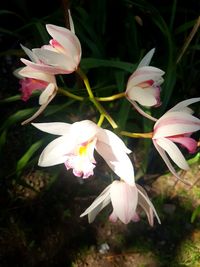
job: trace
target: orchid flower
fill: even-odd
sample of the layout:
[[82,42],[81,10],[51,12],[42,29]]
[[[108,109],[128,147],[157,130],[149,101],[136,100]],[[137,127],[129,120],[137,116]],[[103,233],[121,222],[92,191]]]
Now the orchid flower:
[[104,190],[84,212],[79,216],[82,217],[88,214],[88,219],[89,223],[93,222],[98,213],[106,206],[111,202],[113,209],[112,213],[109,217],[110,221],[115,222],[119,219],[125,224],[127,224],[131,221],[138,221],[140,218],[138,212],[142,209],[146,213],[150,225],[153,226],[154,222],[154,213],[157,219],[160,224],[160,220],[154,207],[147,195],[144,189],[139,185],[130,185],[121,180],[121,181],[114,180],[114,182],[104,189]]
[[[38,71],[42,71],[51,74],[68,74],[73,72],[77,69],[80,62],[81,56],[81,46],[79,40],[74,32],[74,25],[70,13],[69,11],[69,16],[70,26],[71,30],[58,26],[50,24],[45,25],[48,32],[52,38],[49,45],[45,45],[40,48],[32,49],[32,61],[26,60],[28,59],[21,58],[21,61],[26,65]],[[25,51],[29,55],[29,51]]]
[[200,120],[192,115],[193,111],[189,108],[187,106],[193,103],[200,101],[200,97],[186,100],[179,103],[169,110],[159,119],[157,121],[154,126],[154,130],[152,140],[155,147],[166,164],[171,172],[179,179],[180,178],[173,167],[168,157],[169,156],[174,163],[180,168],[184,170],[188,170],[189,168],[188,164],[183,155],[175,143],[177,143],[186,148],[190,153],[195,153],[197,146],[197,141],[192,138],[191,135],[194,132],[200,130]]
[[18,69],[14,72],[14,75],[20,79],[20,83],[21,87],[20,90],[22,94],[22,99],[23,101],[27,101],[30,97],[33,91],[38,90],[42,91],[42,92],[39,98],[39,103],[41,106],[35,114],[28,119],[21,123],[25,124],[31,121],[37,117],[46,107],[55,96],[57,92],[57,87],[56,80],[54,75],[45,73],[46,72],[37,71],[34,69],[28,66],[22,68]]
[[125,95],[126,93],[126,97],[141,114],[155,121],[156,119],[150,116],[149,116],[143,111],[141,109],[137,104],[136,102],[137,102],[141,105],[149,107],[154,106],[156,107],[161,105],[160,98],[160,86],[163,82],[164,81],[162,77],[165,74],[162,70],[155,67],[149,66],[150,62],[155,51],[155,49],[151,49],[145,56],[141,61],[138,66],[137,68],[129,78],[127,85]]
[[131,152],[125,145],[124,143],[117,135],[110,131],[97,126],[94,122],[88,120],[84,120],[72,124],[60,122],[48,123],[33,123],[32,125],[43,131],[51,134],[60,135],[60,136],[50,143],[42,152],[39,159],[38,165],[43,167],[56,165],[59,164],[64,163],[67,169],[72,169],[75,176],[87,178],[93,174],[93,170],[95,167],[96,162],[94,158],[94,150],[102,156],[112,170],[119,176],[123,176],[125,181],[131,185],[134,185],[134,172],[132,164],[127,154]]

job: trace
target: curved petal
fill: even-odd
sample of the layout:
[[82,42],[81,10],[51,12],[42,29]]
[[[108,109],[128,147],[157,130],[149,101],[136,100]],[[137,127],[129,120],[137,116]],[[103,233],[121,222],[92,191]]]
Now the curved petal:
[[41,106],[40,107],[33,116],[32,116],[26,120],[21,123],[21,125],[24,125],[30,122],[39,116],[45,109],[55,96],[56,94],[56,89],[54,92],[46,103]]
[[187,185],[191,185],[190,186],[192,185],[188,182],[182,179],[176,172],[174,168],[168,158],[164,150],[165,149],[163,149],[158,145],[157,144],[155,140],[153,140],[153,143],[158,152],[167,166],[169,170],[176,178],[182,182]]
[[150,50],[143,58],[140,62],[138,66],[138,68],[145,66],[148,66],[149,65],[152,58],[155,52],[155,48],[154,48]]
[[157,105],[158,101],[157,100],[157,89],[151,88],[146,88],[144,89],[136,86],[127,92],[127,97],[138,102],[141,105],[150,107],[153,106]]
[[176,137],[177,136],[173,137],[168,137],[168,139],[172,141],[180,144],[186,148],[188,148],[186,149],[190,152],[188,153],[195,153],[196,149],[197,149],[197,145],[198,145],[197,141],[192,138],[183,136],[184,137],[179,136],[181,137]]
[[115,134],[109,130],[103,129],[100,128],[97,134],[97,137],[99,141],[104,143],[110,146],[123,151],[126,153],[131,153],[131,150],[129,150],[121,139]]
[[50,24],[47,24],[46,27],[48,32],[53,38],[54,39],[63,46],[66,52],[64,53],[72,56],[76,63],[76,65],[78,65],[81,57],[81,46],[79,40],[75,34],[71,31],[65,28],[58,26]]
[[108,185],[103,191],[94,201],[80,216],[81,217],[88,215],[88,217],[89,223],[93,222],[93,221],[98,213],[107,205],[110,203],[110,189],[111,185]]
[[45,132],[56,135],[64,135],[68,134],[70,130],[71,124],[62,122],[53,122],[51,123],[32,123],[33,126],[44,132]]
[[168,111],[168,112],[175,111],[182,111],[186,106],[187,108],[187,106],[200,101],[200,97],[196,97],[198,98],[193,98],[185,100],[180,102],[172,108],[169,110]]
[[180,112],[169,112],[171,113],[167,113],[164,115],[155,123],[154,128],[154,134],[153,138],[157,138],[170,136],[177,135],[194,132],[200,130],[200,120],[197,118],[188,113]]
[[158,138],[160,139],[156,139],[156,143],[163,149],[167,152],[170,157],[177,165],[178,166],[182,169],[187,170],[189,169],[189,167],[183,155],[176,145],[173,142],[166,138]]
[[148,197],[147,193],[146,192],[140,185],[136,184],[136,186],[138,190],[138,205],[140,205],[142,207],[146,214],[148,218],[149,223],[152,227],[154,223],[153,217],[153,213],[154,213],[157,219],[159,224],[161,224],[160,218],[159,217],[152,203]]
[[20,59],[25,65],[29,66],[34,69],[38,71],[44,72],[50,74],[55,74],[53,75],[60,74],[67,74],[71,73],[71,71],[65,70],[59,67],[51,66],[46,65],[42,63],[35,63],[30,61],[23,58],[20,58]]
[[54,93],[56,91],[55,84],[50,83],[41,94],[39,98],[39,104],[42,105],[48,102],[51,97]]
[[29,49],[26,47],[22,45],[21,46],[24,51],[28,56],[31,60],[32,62],[37,63],[39,62],[39,60],[35,54]]
[[97,141],[96,145],[96,149],[99,154],[101,155],[108,165],[115,173],[117,175],[127,183],[131,185],[133,185],[135,184],[134,175],[134,170],[131,161],[125,152],[119,149],[117,149],[114,147],[112,147],[102,142],[98,141]]
[[23,77],[38,79],[38,80],[45,81],[49,83],[56,83],[55,76],[50,74],[44,73],[46,72],[37,71],[34,69],[28,66],[25,66],[27,67],[23,67],[20,71],[19,69],[18,74],[22,76]]
[[135,213],[138,201],[138,191],[136,187],[137,186],[131,186],[121,181],[114,181],[111,186],[110,191],[110,196],[114,212],[121,221],[126,224],[130,222],[132,219]]
[[70,57],[70,55],[64,55],[60,53],[55,52],[50,50],[39,48],[38,49],[34,49],[34,52],[41,61],[46,65],[54,66],[54,67],[66,70],[68,71],[68,73],[72,72],[76,69],[77,65],[74,61],[73,58]]
[[72,138],[70,137],[72,136],[65,135],[60,137],[59,137],[54,140],[46,146],[46,147],[42,152],[39,159],[38,165],[42,167],[52,166],[55,165],[63,163],[67,160],[67,154],[71,152],[72,151],[74,147],[74,143]]

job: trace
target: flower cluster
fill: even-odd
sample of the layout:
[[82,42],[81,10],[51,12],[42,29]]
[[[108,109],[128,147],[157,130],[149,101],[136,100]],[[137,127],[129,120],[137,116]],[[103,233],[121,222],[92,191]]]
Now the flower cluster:
[[[82,79],[88,93],[88,98],[101,114],[98,123],[88,120],[78,121],[72,124],[61,122],[39,123],[32,123],[33,126],[44,132],[58,136],[42,152],[39,159],[38,165],[44,167],[60,164],[64,164],[67,170],[71,169],[74,175],[85,179],[93,175],[97,163],[94,156],[95,150],[102,158],[119,179],[114,180],[94,201],[81,215],[81,217],[87,215],[90,223],[94,220],[97,214],[111,202],[113,210],[109,218],[112,223],[119,219],[126,224],[132,221],[138,221],[143,210],[146,214],[150,225],[153,226],[155,216],[160,224],[158,215],[146,192],[140,185],[135,183],[134,168],[128,154],[132,152],[118,135],[112,131],[101,127],[105,118],[114,130],[119,127],[100,102],[114,100],[124,96],[140,114],[155,122],[152,133],[139,134],[131,133],[119,130],[118,134],[134,137],[147,137],[152,139],[153,144],[171,172],[180,180],[179,176],[171,162],[172,161],[181,169],[187,170],[189,166],[181,151],[175,143],[179,144],[187,149],[191,153],[195,153],[197,146],[197,141],[191,137],[193,132],[200,130],[200,120],[192,115],[192,111],[187,105],[200,101],[200,97],[186,100],[179,103],[169,110],[158,119],[151,116],[144,111],[141,106],[152,107],[157,107],[161,105],[160,95],[164,72],[160,69],[149,65],[156,49],[149,51],[139,64],[128,80],[126,89],[124,93],[105,98],[97,98],[93,93],[86,76],[79,67],[81,59],[81,45],[75,33],[72,19],[69,12],[70,24],[70,30],[56,25],[46,25],[47,31],[52,38],[48,45],[44,45],[40,48],[29,49],[22,46],[29,59],[21,59],[25,66],[15,71],[15,75],[20,79],[22,100],[27,101],[35,90],[41,91],[39,99],[40,109],[32,116],[21,124],[25,124],[32,121],[41,113],[60,90],[56,81],[56,75],[68,75],[76,71]],[[71,94],[76,100],[81,97]]]

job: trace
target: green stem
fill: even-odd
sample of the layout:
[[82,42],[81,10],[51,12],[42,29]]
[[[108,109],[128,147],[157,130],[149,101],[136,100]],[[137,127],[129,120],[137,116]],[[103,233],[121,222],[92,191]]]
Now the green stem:
[[99,120],[97,124],[100,128],[103,123],[105,116],[102,114],[101,113]]
[[119,93],[108,97],[97,97],[95,98],[99,101],[112,101],[120,98],[125,97],[125,92],[121,92],[123,93]]
[[70,92],[65,90],[61,88],[58,88],[58,92],[64,95],[79,101],[83,101],[85,99],[83,97],[75,95],[76,94],[70,93]]
[[94,95],[90,86],[89,81],[87,77],[81,69],[79,68],[77,71],[77,72],[80,76],[82,79],[84,83],[89,96],[90,101],[94,104],[102,116],[103,115],[105,117],[114,129],[118,128],[118,126],[112,118],[104,108],[97,100]]
[[126,136],[134,138],[152,138],[153,134],[152,132],[148,133],[133,133],[125,131],[121,131],[120,134]]

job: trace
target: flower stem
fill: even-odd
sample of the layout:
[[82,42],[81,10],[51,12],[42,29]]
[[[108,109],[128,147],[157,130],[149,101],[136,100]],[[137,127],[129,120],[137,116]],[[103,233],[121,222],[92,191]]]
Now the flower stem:
[[58,92],[64,95],[79,101],[83,101],[85,99],[83,97],[75,95],[76,94],[70,93],[70,92],[65,90],[61,88],[58,88]]
[[119,93],[108,97],[97,97],[95,98],[99,101],[111,101],[121,98],[125,96],[125,92],[121,92],[123,93]]
[[100,128],[104,120],[105,116],[102,114],[101,113],[99,120],[97,124]]
[[120,134],[126,136],[134,138],[152,138],[153,136],[153,132],[145,133],[133,133],[125,131],[121,131]]
[[[79,68],[77,71],[77,72],[80,76],[82,79],[84,83],[89,96],[90,101],[94,104],[102,116],[104,116],[114,129],[118,128],[118,126],[112,118],[104,108],[98,101],[95,97],[93,93],[88,79],[84,72]],[[101,120],[102,120],[101,116],[100,119]]]

